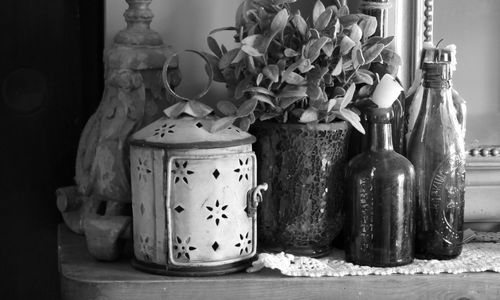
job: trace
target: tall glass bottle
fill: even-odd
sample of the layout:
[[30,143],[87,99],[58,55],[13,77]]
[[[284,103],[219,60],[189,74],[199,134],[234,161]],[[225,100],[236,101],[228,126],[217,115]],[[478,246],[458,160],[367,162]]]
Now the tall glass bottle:
[[414,255],[414,213],[415,209],[414,192],[414,168],[406,158],[394,151],[393,147],[391,121],[393,114],[392,108],[372,108],[367,110],[367,114],[369,126],[369,149],[353,158],[348,164],[346,178],[347,176],[348,197],[346,207],[346,260],[356,264],[383,267],[402,265],[412,263]]
[[[404,151],[403,155],[408,154],[409,140],[421,107],[423,93],[422,76],[422,70],[424,63],[437,62],[449,62],[451,65],[451,77],[456,68],[456,49],[455,45],[450,45],[444,48],[438,48],[428,43],[424,43],[424,48],[421,54],[421,60],[420,68],[417,72],[416,76],[416,80],[410,89],[408,98],[405,101],[405,120]],[[462,130],[465,135],[466,119],[466,102],[455,89],[451,85],[453,102],[456,110],[458,120]]]
[[408,157],[415,167],[417,186],[416,198],[417,202],[417,219],[416,252],[417,257],[439,259],[450,259],[460,255],[462,248],[465,177],[465,143],[464,138],[465,130],[459,120],[460,116],[453,102],[451,79],[452,66],[446,57],[438,57],[433,61],[424,61],[422,68],[423,74],[421,104],[408,144]]

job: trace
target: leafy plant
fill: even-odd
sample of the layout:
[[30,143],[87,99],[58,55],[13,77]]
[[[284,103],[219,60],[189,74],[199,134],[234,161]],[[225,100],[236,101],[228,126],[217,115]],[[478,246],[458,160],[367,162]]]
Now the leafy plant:
[[[226,127],[235,122],[245,131],[257,119],[264,120],[273,119],[279,122],[298,122],[302,123],[317,122],[331,122],[338,118],[348,121],[358,130],[364,133],[357,110],[354,106],[352,100],[368,97],[379,81],[379,76],[389,72],[394,75],[401,61],[399,57],[389,46],[394,38],[374,36],[377,26],[376,18],[362,14],[350,14],[347,6],[339,3],[327,7],[319,0],[315,4],[311,18],[304,18],[299,11],[291,12],[290,4],[297,0],[244,0],[236,12],[235,26],[213,30],[207,38],[209,48],[213,53],[204,53],[209,62],[213,72],[215,81],[227,83],[232,101],[225,100],[218,103],[217,107],[224,116],[214,123],[214,128],[218,129]],[[235,31],[234,39],[238,46],[229,50],[214,39],[212,35],[223,30]]]

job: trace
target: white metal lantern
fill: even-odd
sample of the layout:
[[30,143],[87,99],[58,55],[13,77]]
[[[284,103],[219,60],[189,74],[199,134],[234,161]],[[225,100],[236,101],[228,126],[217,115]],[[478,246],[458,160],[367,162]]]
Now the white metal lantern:
[[185,275],[207,275],[222,274],[244,269],[256,254],[256,207],[261,199],[259,191],[267,189],[267,185],[256,186],[256,160],[251,144],[255,141],[255,137],[233,126],[215,133],[208,132],[213,120],[205,118],[201,119],[187,116],[177,119],[161,118],[133,135],[131,140],[130,158],[135,265],[139,269],[162,274]]

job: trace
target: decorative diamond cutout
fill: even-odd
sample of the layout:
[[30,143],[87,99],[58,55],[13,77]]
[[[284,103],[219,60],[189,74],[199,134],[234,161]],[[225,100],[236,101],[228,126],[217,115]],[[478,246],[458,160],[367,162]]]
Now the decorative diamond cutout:
[[216,180],[219,176],[220,174],[220,173],[217,169],[212,173]]
[[219,248],[219,244],[216,242],[215,241],[212,245],[213,250],[215,251]]
[[198,128],[202,128],[203,126],[204,125],[200,122],[199,122],[195,124]]
[[179,213],[180,213],[185,210],[184,209],[182,206],[178,205],[178,206],[174,208],[175,211]]

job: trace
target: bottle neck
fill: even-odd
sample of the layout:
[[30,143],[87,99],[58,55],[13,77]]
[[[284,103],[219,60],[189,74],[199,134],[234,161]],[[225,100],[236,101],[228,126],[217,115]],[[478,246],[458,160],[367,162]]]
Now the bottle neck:
[[391,123],[370,123],[370,132],[369,130],[371,136],[370,149],[372,151],[389,150],[393,150],[392,132]]
[[423,81],[422,83],[424,88],[441,89],[450,89],[452,85],[451,76],[452,75],[451,68],[451,63],[441,62],[439,63],[424,63],[423,70]]

